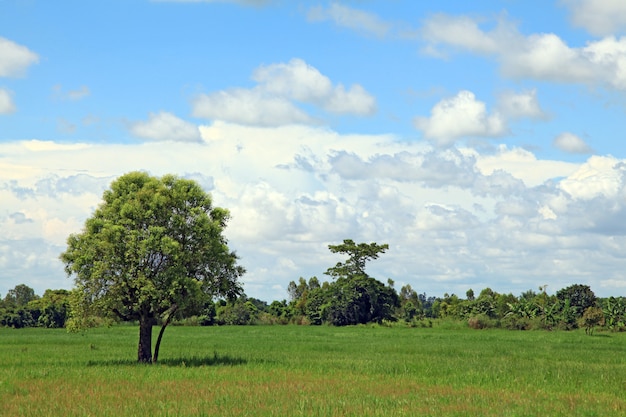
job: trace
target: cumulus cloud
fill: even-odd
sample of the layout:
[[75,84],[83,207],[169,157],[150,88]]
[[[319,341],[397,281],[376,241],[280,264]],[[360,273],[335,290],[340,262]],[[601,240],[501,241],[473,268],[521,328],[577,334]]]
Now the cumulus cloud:
[[191,123],[185,121],[168,112],[150,113],[148,120],[144,122],[135,122],[130,125],[130,132],[137,137],[144,139],[158,141],[191,142],[197,142],[201,141],[200,132],[197,126]]
[[626,171],[626,166],[624,162],[613,157],[592,156],[574,172],[558,184],[560,188],[576,199],[589,200],[602,196],[609,198],[613,198],[622,193],[626,184],[624,183]]
[[564,83],[578,83],[621,90],[626,90],[626,73],[623,69],[626,65],[626,38],[618,38],[611,36],[595,41],[590,41],[582,47],[574,47],[567,45],[557,34],[549,33],[522,35],[512,23],[500,18],[493,29],[488,30],[481,28],[482,21],[465,16],[436,15],[425,21],[421,33],[425,44],[424,51],[436,56],[445,56],[447,52],[458,50],[494,57],[500,62],[502,73],[509,77],[521,79],[533,79]]
[[623,32],[626,27],[626,3],[620,0],[564,0],[563,3],[570,9],[572,22],[575,26],[584,28],[592,34],[601,36],[613,34],[617,32]]
[[592,150],[585,142],[585,141],[578,136],[569,132],[563,132],[556,137],[553,142],[553,146],[563,151],[568,153],[579,154],[588,154],[592,152]]
[[541,119],[546,118],[546,114],[541,108],[537,96],[536,88],[531,90],[519,93],[509,91],[501,93],[498,99],[498,110],[508,118],[524,118]]
[[313,119],[286,98],[269,96],[258,90],[235,89],[223,91],[198,96],[193,102],[193,116],[214,120],[222,120],[246,125],[267,126],[276,126],[295,123],[312,123]]
[[258,83],[252,90],[240,88],[199,95],[192,103],[194,116],[214,120],[221,120],[249,125],[268,126],[278,126],[288,124],[308,124],[315,123],[316,119],[298,107],[297,103],[311,104],[331,113],[340,114],[353,114],[363,116],[372,115],[376,110],[375,99],[361,86],[356,84],[347,89],[341,84],[333,85],[330,79],[321,73],[317,69],[300,59],[293,59],[287,63],[281,63],[258,67],[251,78]]
[[[505,41],[512,29],[504,22],[500,22],[496,28],[487,32],[481,29],[478,21],[467,16],[456,17],[443,14],[435,14],[425,21],[420,31],[422,38],[432,47],[442,44],[451,46],[455,48],[481,54],[490,54],[497,53],[501,47],[501,42]],[[443,55],[443,52],[437,52],[433,49],[426,49],[435,55]]]
[[338,26],[347,28],[365,34],[380,37],[387,35],[391,28],[390,24],[382,20],[374,14],[336,3],[332,3],[327,9],[320,6],[310,8],[307,14],[308,20],[314,22],[330,20]]
[[16,109],[12,99],[11,93],[7,90],[0,88],[0,114],[6,114],[13,113]]
[[[327,129],[301,125],[289,125],[273,128],[215,122],[199,129],[204,143],[145,142],[122,145],[68,145],[38,141],[5,142],[0,144],[0,199],[6,214],[0,213],[0,254],[4,274],[34,277],[27,283],[39,291],[70,286],[58,258],[68,233],[77,232],[99,202],[103,191],[115,177],[131,170],[144,169],[155,175],[174,173],[199,180],[212,195],[215,205],[228,208],[233,216],[225,233],[248,271],[243,281],[248,294],[265,300],[282,299],[288,281],[320,274],[337,260],[326,247],[347,238],[391,244],[389,252],[367,272],[382,279],[388,277],[436,296],[445,291],[464,292],[470,286],[499,283],[498,290],[518,292],[550,282],[555,289],[568,285],[572,270],[599,294],[611,291],[610,282],[625,279],[615,271],[626,271],[626,261],[621,255],[626,244],[626,228],[620,225],[626,212],[625,160],[592,157],[582,164],[543,160],[523,149],[502,147],[489,154],[468,148],[439,148],[420,143],[404,143],[389,135],[342,135]],[[0,292],[7,291],[0,279]],[[599,287],[599,276],[606,286]]]
[[478,100],[472,92],[463,90],[453,97],[442,100],[432,108],[430,117],[417,116],[414,120],[415,127],[423,132],[424,137],[439,146],[448,146],[452,144],[458,139],[464,137],[494,137],[502,135],[507,132],[506,122],[500,113],[488,113],[485,103]]
[[37,63],[39,59],[37,54],[31,51],[26,47],[18,44],[12,41],[2,37],[0,37],[0,77],[13,77],[22,76],[30,65]]

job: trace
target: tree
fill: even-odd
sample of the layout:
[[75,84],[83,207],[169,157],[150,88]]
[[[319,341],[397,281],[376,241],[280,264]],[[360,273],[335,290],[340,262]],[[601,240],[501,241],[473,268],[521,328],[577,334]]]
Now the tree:
[[617,298],[611,297],[604,300],[603,305],[603,312],[606,319],[606,324],[608,328],[614,331],[622,329],[626,324],[626,303],[624,297]]
[[588,307],[584,312],[582,316],[579,320],[580,322],[580,326],[585,328],[585,333],[592,336],[595,326],[599,325],[603,325],[605,321],[605,317],[603,312],[600,307]]
[[[331,283],[320,286],[316,279],[313,284],[309,281],[305,311],[308,319],[314,324],[320,324],[326,322],[336,325],[347,325],[394,319],[394,310],[399,306],[399,298],[392,285],[386,286],[381,282],[369,276],[365,271],[366,260],[375,259],[388,248],[387,244],[379,245],[375,243],[367,244],[355,244],[352,240],[346,239],[339,245],[328,245],[332,253],[342,253],[348,255],[348,259],[327,270],[326,274],[337,279]],[[298,286],[294,282],[289,288],[297,292]],[[301,279],[301,287],[305,284]]]
[[576,318],[580,318],[586,309],[596,305],[596,297],[594,293],[588,285],[575,284],[557,291],[556,296],[558,299],[564,301],[569,300],[570,307],[574,309]]
[[[60,257],[69,276],[74,276],[76,300],[73,304],[72,321],[80,327],[86,324],[85,318],[96,313],[113,315],[122,321],[139,321],[138,362],[157,362],[160,343],[165,329],[172,319],[197,313],[206,305],[207,298],[222,296],[234,298],[243,291],[238,280],[245,270],[236,264],[238,257],[228,247],[223,231],[229,218],[228,210],[212,206],[212,198],[195,182],[169,175],[159,178],[140,172],[131,172],[117,179],[103,195],[103,201],[86,223],[81,233],[70,235],[67,242],[67,249]],[[160,321],[161,327],[152,357],[152,328]]]
[[365,272],[365,264],[368,260],[377,259],[381,253],[383,253],[389,248],[388,244],[379,245],[375,243],[368,244],[364,243],[356,244],[353,240],[345,239],[342,244],[327,246],[332,253],[341,253],[350,256],[345,262],[339,262],[333,267],[330,268],[324,273],[335,278],[339,277],[362,276],[368,276]]
[[21,308],[24,307],[31,301],[38,299],[38,297],[32,288],[24,284],[19,284],[14,287],[14,289],[9,290],[6,295],[4,301],[4,305],[7,307]]
[[64,327],[69,313],[70,305],[70,291],[62,289],[58,290],[52,290],[48,289],[40,299],[29,302],[28,306],[32,315],[33,311],[38,311],[37,325],[49,328],[60,328]]

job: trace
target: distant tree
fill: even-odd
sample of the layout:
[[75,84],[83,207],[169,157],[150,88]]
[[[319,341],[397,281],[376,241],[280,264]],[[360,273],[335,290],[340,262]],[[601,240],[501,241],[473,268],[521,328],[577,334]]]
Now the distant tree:
[[313,324],[329,323],[335,325],[347,325],[394,319],[394,313],[399,304],[399,299],[391,281],[389,287],[365,273],[365,265],[368,260],[377,259],[380,253],[384,253],[389,248],[387,244],[365,243],[357,244],[353,240],[345,239],[341,245],[329,245],[329,250],[334,253],[341,253],[349,256],[346,261],[340,262],[327,270],[326,274],[332,276],[335,280],[315,288],[309,289],[308,299],[304,307],[308,320]]
[[254,324],[258,316],[259,311],[255,304],[247,299],[248,298],[244,296],[237,299],[226,302],[220,303],[216,309],[216,316],[217,324],[222,325],[245,325]]
[[[75,278],[77,300],[73,306],[73,325],[82,326],[87,323],[81,319],[95,313],[114,314],[119,320],[139,322],[138,362],[157,362],[162,333],[172,319],[199,313],[207,298],[222,296],[234,298],[241,293],[241,286],[238,280],[245,270],[236,264],[237,255],[229,250],[223,231],[229,218],[228,210],[213,207],[211,198],[196,182],[169,175],[159,178],[140,172],[132,172],[117,179],[103,195],[103,202],[86,222],[83,231],[68,238],[67,249],[61,256],[66,272]],[[154,353],[152,357],[152,327],[160,321],[161,325]]]
[[24,284],[19,284],[12,289],[8,291],[4,299],[4,306],[8,308],[12,307],[15,308],[21,308],[26,306],[30,302],[39,298],[35,293],[32,288]]
[[594,293],[588,285],[575,284],[559,290],[556,294],[556,297],[560,300],[564,301],[568,300],[570,308],[575,309],[574,313],[577,319],[581,317],[586,309],[596,305],[596,297]]
[[617,298],[615,297],[611,297],[603,300],[603,311],[606,321],[606,326],[611,330],[619,330],[626,327],[626,300],[622,297]]
[[327,246],[332,253],[339,253],[348,255],[348,259],[344,262],[338,262],[334,267],[328,268],[325,274],[335,278],[339,277],[362,276],[368,276],[365,272],[365,266],[367,261],[376,259],[389,248],[388,244],[384,244],[380,245],[375,243],[364,243],[356,244],[352,239],[345,239],[342,244]]
[[587,308],[584,312],[580,320],[580,326],[585,328],[585,334],[592,335],[595,327],[599,325],[603,325],[605,320],[603,312],[601,308],[592,306]]
[[399,316],[405,320],[405,321],[409,322],[416,318],[420,318],[423,312],[422,307],[422,303],[417,292],[408,284],[400,288],[399,296],[400,310]]
[[52,290],[48,289],[40,299],[30,302],[28,307],[32,310],[35,309],[39,310],[39,314],[37,320],[38,325],[42,327],[53,328],[64,328],[70,312],[70,291],[62,289],[56,290]]
[[290,306],[294,316],[305,316],[310,293],[315,290],[320,288],[320,284],[317,277],[311,277],[308,282],[301,276],[297,284],[292,280],[288,285],[288,293],[290,301]]

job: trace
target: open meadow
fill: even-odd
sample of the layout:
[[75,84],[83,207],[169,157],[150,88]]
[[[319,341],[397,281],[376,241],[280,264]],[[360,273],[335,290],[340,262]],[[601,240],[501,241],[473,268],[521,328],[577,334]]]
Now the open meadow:
[[84,334],[67,334],[65,330],[29,329],[0,329],[0,416],[8,416],[299,416],[626,416],[626,333],[608,333],[586,336],[583,331],[567,332],[473,330],[435,324],[433,328],[391,328],[376,326],[339,327],[275,326],[171,327],[166,331],[161,349],[160,363],[154,366],[136,364],[138,328],[130,326],[94,329]]

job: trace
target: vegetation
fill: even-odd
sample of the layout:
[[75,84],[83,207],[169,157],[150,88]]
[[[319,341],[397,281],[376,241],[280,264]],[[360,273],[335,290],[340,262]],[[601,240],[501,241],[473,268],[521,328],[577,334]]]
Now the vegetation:
[[[140,330],[138,349],[138,362],[157,362],[163,332],[173,318],[196,314],[206,301],[216,296],[234,297],[242,293],[238,278],[245,272],[236,263],[237,257],[228,247],[222,233],[229,217],[228,210],[213,207],[211,199],[196,182],[169,175],[158,179],[138,171],[119,177],[103,195],[103,202],[87,221],[82,233],[69,236],[67,249],[61,256],[68,274],[74,276],[76,285],[71,323],[81,328],[90,323],[85,320],[94,314],[113,315],[124,321],[138,321]],[[152,327],[161,322],[161,330],[152,356]]]
[[626,414],[626,401],[623,394],[623,376],[626,371],[626,333],[613,333],[590,337],[581,330],[566,332],[515,332],[500,330],[473,331],[454,322],[435,319],[431,328],[388,327],[377,325],[339,327],[327,326],[255,326],[171,327],[158,365],[144,366],[129,358],[136,336],[136,327],[118,325],[77,334],[51,329],[0,329],[0,401],[3,415],[12,416],[156,416],[403,416],[613,416]]

